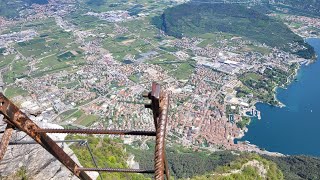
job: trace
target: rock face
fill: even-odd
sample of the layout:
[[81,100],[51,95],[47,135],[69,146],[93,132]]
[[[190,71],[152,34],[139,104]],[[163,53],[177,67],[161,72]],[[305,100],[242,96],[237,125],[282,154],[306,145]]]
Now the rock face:
[[[54,157],[38,144],[32,145],[15,145],[9,146],[3,159],[0,163],[0,179],[16,180],[20,179],[24,176],[28,177],[28,179],[41,180],[74,180],[78,179],[63,165]],[[12,136],[11,141],[32,141],[32,139],[23,132],[15,132]],[[64,151],[77,163],[80,164],[77,158],[74,154],[72,150],[65,144],[63,146]],[[63,128],[59,126],[54,124],[36,122],[40,127],[53,128]],[[48,134],[54,140],[63,140],[66,135],[64,134]],[[97,179],[98,173],[89,174],[93,179]],[[4,129],[5,125],[0,126],[0,130]],[[0,124],[4,121],[0,120]]]

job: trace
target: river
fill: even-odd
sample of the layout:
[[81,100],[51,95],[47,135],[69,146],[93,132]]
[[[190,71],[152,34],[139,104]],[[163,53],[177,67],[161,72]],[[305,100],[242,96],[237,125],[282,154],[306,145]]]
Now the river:
[[277,98],[287,106],[282,108],[271,106],[267,104],[261,103],[256,104],[257,109],[261,112],[262,119],[260,120],[253,118],[250,125],[248,127],[249,130],[241,140],[245,140],[250,141],[251,144],[254,144],[269,151],[292,155],[301,154],[317,156],[320,156],[320,73],[320,39],[311,38],[306,41],[314,47],[318,55],[318,61],[307,66],[302,66],[298,73],[297,80],[293,82],[285,89],[278,88],[277,93]]

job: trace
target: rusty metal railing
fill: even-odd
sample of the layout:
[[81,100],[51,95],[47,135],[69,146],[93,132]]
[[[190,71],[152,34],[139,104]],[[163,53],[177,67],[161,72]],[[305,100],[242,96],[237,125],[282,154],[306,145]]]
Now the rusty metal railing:
[[[155,180],[162,180],[166,179],[169,180],[169,170],[165,152],[165,144],[167,120],[169,105],[169,95],[165,92],[160,90],[160,85],[156,83],[153,83],[151,92],[143,96],[147,97],[151,100],[151,104],[144,105],[146,108],[150,108],[153,113],[155,127],[155,131],[140,131],[118,130],[90,129],[45,129],[41,128],[36,124],[16,106],[0,92],[0,114],[4,115],[4,120],[7,124],[7,126],[3,133],[0,145],[0,161],[4,156],[10,141],[11,136],[14,130],[19,130],[24,132],[32,138],[38,144],[39,144],[49,152],[65,166],[76,176],[82,180],[92,180],[86,173],[88,171],[106,172],[139,173],[154,173]],[[60,146],[47,135],[47,133],[57,133],[80,134],[102,134],[125,135],[156,136],[155,154],[154,161],[155,161],[154,170],[128,169],[94,168],[89,168],[81,167],[72,160],[63,150]]]

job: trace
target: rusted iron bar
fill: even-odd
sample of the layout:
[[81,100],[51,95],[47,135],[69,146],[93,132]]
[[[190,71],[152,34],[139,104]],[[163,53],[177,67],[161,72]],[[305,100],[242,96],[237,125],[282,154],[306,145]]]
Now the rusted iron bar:
[[9,124],[7,124],[7,126],[3,134],[0,144],[0,160],[2,160],[4,156],[6,151],[9,144],[9,142],[13,132],[13,126]]
[[35,131],[39,129],[41,129],[40,128],[22,112],[1,93],[0,94],[0,112],[10,123],[12,125],[18,129],[22,130],[23,131],[37,142],[56,158],[70,170],[75,175],[79,178],[83,180],[91,180],[91,179],[85,172],[77,170],[79,167],[53,140],[45,133],[39,133]]
[[[117,130],[93,129],[41,129],[34,123],[12,103],[0,93],[0,113],[3,114],[8,121],[6,122],[10,128],[23,131],[35,140],[35,142],[13,142],[9,143],[10,137],[1,140],[6,142],[3,145],[32,144],[38,143],[54,156],[79,178],[83,180],[90,180],[91,178],[85,173],[86,171],[111,172],[136,173],[155,173],[155,180],[164,180],[165,177],[169,180],[169,174],[168,165],[165,152],[165,143],[167,120],[169,105],[169,96],[166,92],[160,91],[160,85],[156,83],[152,83],[152,91],[146,96],[151,100],[151,104],[144,105],[146,108],[150,108],[153,113],[154,123],[156,131],[139,131]],[[104,134],[127,135],[156,136],[155,157],[155,170],[125,169],[99,168],[95,162],[96,168],[88,168],[80,167],[56,144],[60,142],[68,142],[68,140],[54,142],[46,133],[57,133],[80,134]],[[94,161],[95,161],[91,151],[90,152]],[[6,130],[4,133],[11,132]],[[80,141],[86,143],[86,141],[78,140]]]
[[[87,150],[88,150],[92,160],[95,166],[95,168],[98,168],[98,165],[96,160],[88,143],[88,141],[85,141],[85,143]],[[100,179],[101,180],[103,180],[101,173],[98,171]]]
[[131,173],[144,173],[148,174],[149,173],[151,174],[155,172],[155,170],[150,170],[134,169],[120,169],[104,168],[79,168],[76,170],[83,171],[91,171],[108,172],[114,172]]
[[168,166],[165,153],[165,137],[166,131],[167,119],[169,104],[169,95],[166,93],[160,90],[160,85],[156,83],[152,83],[152,90],[148,95],[147,97],[151,100],[151,104],[146,105],[145,107],[148,108],[152,109],[156,131],[156,135],[155,156],[155,179],[158,180],[164,180],[164,173],[165,175],[168,180],[170,179],[169,173]]
[[150,96],[151,94],[151,108],[153,112],[154,120],[155,129],[157,129],[158,122],[158,118],[160,114],[160,85],[156,83],[152,83],[152,90]]
[[164,168],[165,170],[166,178],[169,179],[168,165],[166,164],[165,149],[165,136],[166,132],[167,118],[168,104],[169,98],[167,94],[163,94],[161,97],[160,102],[160,111],[159,116],[157,119],[157,126],[156,130],[157,134],[156,136],[155,159],[155,179],[158,180],[163,180],[164,178]]
[[167,127],[168,114],[169,106],[169,96],[170,95],[166,94],[162,97],[164,98],[162,102],[165,103],[161,105],[161,116],[162,120],[160,120],[160,127],[158,128],[162,129],[159,131],[164,133],[163,138],[161,143],[163,144],[162,151],[163,149],[163,159],[166,178],[168,180],[170,179],[169,168],[166,156],[165,146],[165,142]]
[[104,134],[123,135],[132,135],[149,136],[156,136],[156,132],[152,131],[137,131],[119,130],[113,130],[95,129],[37,129],[36,132],[41,133],[58,133],[77,134]]
[[[21,145],[34,144],[38,144],[38,142],[34,141],[19,141],[15,142],[9,142],[9,145]],[[58,143],[66,143],[73,142],[82,143],[86,143],[86,140],[56,140],[53,142]]]
[[163,148],[163,159],[166,178],[168,180],[170,179],[169,168],[168,163],[166,158],[165,143],[166,134],[167,124],[168,115],[169,105],[169,96],[167,93],[166,95],[162,97],[164,98],[162,102],[165,104],[161,105],[162,109],[161,110],[161,116],[162,120],[160,120],[160,131],[164,133],[163,137],[163,141],[161,142],[163,145],[162,150]]

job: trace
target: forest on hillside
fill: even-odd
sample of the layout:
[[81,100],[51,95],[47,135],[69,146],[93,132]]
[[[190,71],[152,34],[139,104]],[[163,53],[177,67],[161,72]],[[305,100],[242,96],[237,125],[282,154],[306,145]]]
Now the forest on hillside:
[[[272,174],[279,174],[278,169],[280,170],[283,175],[284,179],[292,180],[313,179],[320,179],[320,158],[307,156],[290,156],[278,157],[262,155],[251,153],[231,151],[223,151],[211,152],[201,149],[194,150],[179,146],[173,146],[171,147],[167,147],[166,151],[167,159],[169,164],[170,174],[177,179],[181,179],[202,176],[214,171],[218,172],[222,169],[233,167],[235,163],[239,162],[239,160],[250,159],[253,157],[256,159],[266,159],[270,165],[274,163],[277,166],[272,165],[275,169],[270,176],[274,176]],[[135,156],[135,161],[139,162],[141,168],[152,168],[154,164],[153,158],[154,156],[154,143],[148,141],[149,150],[143,150],[129,146],[126,147],[127,152]]]
[[[212,33],[221,32],[235,35],[245,37],[251,40],[265,44],[271,47],[277,47],[285,51],[293,53],[305,58],[312,58],[316,54],[311,46],[304,42],[304,39],[294,33],[282,22],[276,19],[270,17],[252,8],[236,4],[210,4],[186,3],[165,10],[162,15],[153,18],[153,24],[164,31],[168,35],[180,38],[184,36],[191,37],[207,33]],[[296,43],[301,46],[306,47],[297,51],[293,50],[291,43]]]

